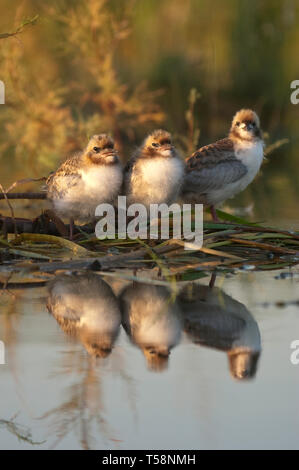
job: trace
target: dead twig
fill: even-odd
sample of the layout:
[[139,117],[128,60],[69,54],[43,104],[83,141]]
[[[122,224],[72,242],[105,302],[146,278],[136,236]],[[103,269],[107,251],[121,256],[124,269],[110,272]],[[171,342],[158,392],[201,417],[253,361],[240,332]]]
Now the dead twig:
[[14,212],[13,208],[9,201],[7,196],[1,183],[0,184],[0,190],[1,190],[3,195],[6,200],[7,203],[10,210],[13,221],[14,227],[14,232],[17,237],[17,230],[16,223],[15,219]]
[[0,194],[0,199],[12,199],[10,200],[19,199],[33,199],[42,200],[47,198],[47,195],[45,191],[45,193],[39,192],[16,193],[9,193],[6,191],[2,190],[2,194]]
[[240,239],[233,237],[230,238],[233,239],[234,243],[238,243],[244,245],[250,246],[256,248],[266,250],[270,252],[273,252],[283,254],[287,254],[298,255],[299,253],[298,251],[288,249],[275,246],[275,245],[253,241],[251,241],[244,239]]
[[41,177],[39,178],[26,178],[19,180],[18,180],[11,184],[12,185],[8,188],[6,190],[7,193],[11,191],[12,189],[21,184],[24,184],[32,182],[46,181],[47,179],[47,177]]
[[14,290],[19,289],[34,288],[43,287],[47,285],[48,281],[42,281],[38,282],[6,282],[4,283],[0,282],[0,289],[3,290],[8,290],[12,289]]
[[39,15],[36,15],[32,18],[30,18],[25,20],[17,27],[15,31],[8,33],[0,33],[0,39],[3,39],[11,37],[16,36],[22,32],[24,28],[24,27],[35,24],[39,17]]

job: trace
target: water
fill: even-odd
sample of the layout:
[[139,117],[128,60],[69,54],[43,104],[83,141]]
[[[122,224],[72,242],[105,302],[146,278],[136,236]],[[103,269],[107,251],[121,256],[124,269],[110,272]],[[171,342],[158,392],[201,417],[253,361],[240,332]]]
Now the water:
[[[299,339],[298,284],[298,270],[293,268],[289,277],[276,279],[280,272],[241,273],[231,277],[219,276],[212,292],[205,287],[186,288],[175,302],[170,301],[164,287],[133,285],[106,276],[105,283],[97,278],[87,281],[81,277],[57,278],[47,287],[6,292],[1,294],[0,339],[5,342],[6,364],[0,366],[0,449],[79,449],[83,448],[104,449],[264,449],[297,449],[299,367],[291,363],[291,341]],[[126,330],[120,324],[120,309]],[[121,301],[119,311],[117,296]]]
[[[114,292],[96,280],[95,300],[84,280],[70,284],[65,280],[40,288],[0,292],[0,339],[5,345],[5,365],[0,365],[0,449],[82,449],[157,449],[298,448],[298,367],[290,362],[292,340],[298,339],[298,268],[293,268],[294,277],[276,279],[278,272],[243,272],[230,277],[218,276],[215,291],[188,289],[175,303],[167,301],[164,289],[140,290],[110,277],[104,278]],[[243,107],[254,108],[260,116],[267,147],[273,149],[252,184],[223,208],[248,219],[283,229],[298,231],[298,106],[290,103],[291,82],[298,78],[297,53],[299,3],[291,0],[279,2],[227,2],[225,10],[217,1],[212,16],[209,2],[162,0],[158,9],[152,1],[138,2],[129,14],[118,12],[118,2],[112,2],[113,24],[123,19],[111,52],[109,37],[112,31],[101,10],[95,11],[90,2],[77,1],[79,8],[59,5],[50,8],[29,0],[23,13],[18,1],[3,1],[1,34],[16,29],[30,12],[48,20],[28,28],[18,38],[1,41],[2,77],[6,87],[7,106],[2,106],[1,173],[0,183],[6,188],[18,179],[46,176],[73,150],[84,147],[88,135],[109,130],[121,145],[124,164],[152,126],[165,127],[173,132],[176,145],[182,146],[187,134],[186,114],[190,89],[196,88],[201,96],[194,108],[194,125],[200,129],[198,147],[226,136],[234,112]],[[82,28],[82,10],[90,18],[103,41],[100,54],[109,59],[99,82],[93,66],[100,60],[97,40],[92,43],[86,60],[80,46],[90,43],[89,28]],[[48,204],[44,201],[17,201],[12,203],[16,217],[38,217]],[[40,190],[42,183],[16,185],[15,191]],[[133,304],[136,312],[148,312],[131,325],[129,312]],[[145,80],[150,91],[163,90],[161,95],[146,94],[137,86]],[[11,216],[7,201],[0,201],[0,214]],[[191,151],[183,145],[182,156],[188,157]],[[72,22],[56,21],[62,14]],[[115,302],[121,297],[121,311]],[[126,18],[130,35],[126,34]]]

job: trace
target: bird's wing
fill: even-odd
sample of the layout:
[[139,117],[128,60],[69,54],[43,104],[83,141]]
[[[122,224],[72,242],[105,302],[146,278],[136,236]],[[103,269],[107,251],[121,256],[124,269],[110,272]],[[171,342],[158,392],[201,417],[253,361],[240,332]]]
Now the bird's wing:
[[76,335],[79,325],[80,327],[80,313],[74,308],[68,305],[63,302],[63,297],[59,296],[51,295],[48,297],[46,306],[50,314],[52,314],[55,319],[62,329],[65,332],[72,335]]
[[233,143],[231,139],[227,138],[201,148],[193,153],[190,158],[186,160],[186,174],[183,192],[188,191],[194,191],[204,193],[210,190],[217,190],[228,184],[235,182],[247,173],[247,168],[241,161],[237,159],[235,155]]
[[184,312],[184,329],[189,336],[195,343],[211,347],[222,350],[226,350],[230,349],[234,341],[240,337],[246,327],[246,323],[244,319],[231,314],[229,311],[225,311],[219,306],[210,305],[208,309],[200,311],[200,307],[197,311],[189,312]]
[[138,149],[133,155],[127,162],[124,168],[124,184],[123,182],[124,191],[127,192],[129,191],[132,175],[136,167],[136,163],[138,159]]
[[51,173],[46,181],[47,188],[48,187],[49,194],[57,192],[61,193],[62,188],[59,185],[58,181],[59,177],[66,178],[68,183],[65,186],[65,190],[67,190],[71,187],[77,185],[82,179],[81,175],[78,171],[81,167],[81,154],[78,154],[64,161],[59,168],[54,172]]
[[126,162],[126,164],[124,168],[124,174],[127,175],[131,174],[135,166],[136,162],[138,158],[139,153],[139,149],[137,149],[133,154],[130,159]]

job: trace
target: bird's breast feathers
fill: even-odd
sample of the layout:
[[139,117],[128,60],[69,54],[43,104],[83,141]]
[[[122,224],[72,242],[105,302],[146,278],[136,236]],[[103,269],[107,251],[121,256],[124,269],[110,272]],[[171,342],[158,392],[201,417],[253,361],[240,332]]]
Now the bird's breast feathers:
[[169,198],[173,199],[173,193],[178,191],[182,182],[184,173],[184,165],[180,158],[157,158],[143,160],[136,163],[136,169],[133,173],[132,177],[131,186],[132,192],[138,194],[141,202],[145,202],[149,197],[149,202],[156,203],[165,202],[167,203]]
[[153,185],[154,184],[161,184],[161,180],[171,181],[175,184],[181,179],[183,172],[183,165],[181,161],[177,158],[165,158],[158,158],[148,159],[142,162],[142,179],[151,181]]
[[120,165],[116,164],[117,165],[102,165],[81,170],[82,182],[84,186],[84,189],[91,199],[96,199],[104,202],[108,202],[116,197],[120,189],[122,182],[122,169]]
[[121,165],[102,165],[96,167],[80,168],[76,175],[66,175],[56,176],[55,181],[56,188],[60,189],[53,192],[51,198],[55,209],[60,216],[65,217],[72,217],[76,220],[85,221],[93,219],[95,215],[95,208],[102,203],[113,203],[120,191],[123,177]]
[[263,150],[264,146],[263,141],[259,141],[252,143],[243,143],[235,145],[235,152],[236,158],[238,158],[247,168],[248,173],[253,179],[259,170],[262,163],[263,157]]

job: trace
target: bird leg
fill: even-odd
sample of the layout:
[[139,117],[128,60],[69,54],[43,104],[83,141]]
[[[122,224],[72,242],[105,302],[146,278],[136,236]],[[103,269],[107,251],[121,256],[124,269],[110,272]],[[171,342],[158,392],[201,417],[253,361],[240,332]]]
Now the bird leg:
[[69,229],[69,239],[72,240],[73,240],[74,226],[74,219],[72,218],[70,218]]
[[216,210],[214,205],[212,205],[210,206],[210,210],[212,217],[213,221],[216,222],[220,222],[220,221],[217,215]]
[[209,288],[213,288],[216,280],[217,274],[216,272],[213,272],[211,276],[211,278],[209,284]]

